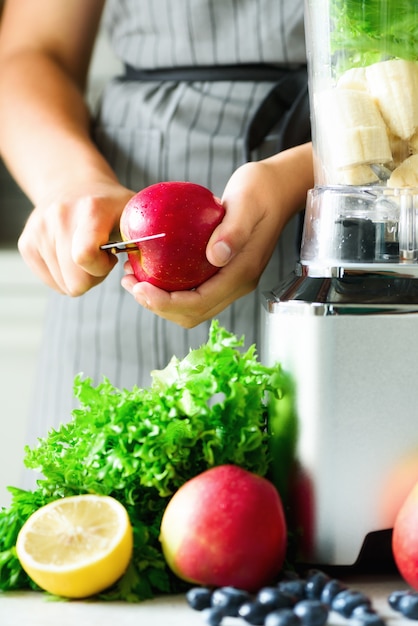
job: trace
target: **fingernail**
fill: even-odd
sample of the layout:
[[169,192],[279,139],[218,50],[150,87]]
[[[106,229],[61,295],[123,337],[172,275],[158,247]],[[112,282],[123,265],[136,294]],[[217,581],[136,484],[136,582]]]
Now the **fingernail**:
[[224,241],[220,240],[214,244],[212,249],[212,253],[216,262],[216,265],[222,266],[226,264],[230,259],[232,255],[232,250]]

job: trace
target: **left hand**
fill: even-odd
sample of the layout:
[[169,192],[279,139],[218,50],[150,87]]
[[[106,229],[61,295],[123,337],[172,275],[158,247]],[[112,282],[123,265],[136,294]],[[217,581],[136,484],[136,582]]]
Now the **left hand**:
[[[262,273],[270,258],[279,236],[288,220],[302,207],[306,192],[312,180],[311,151],[304,148],[309,172],[305,177],[296,171],[303,163],[292,153],[293,149],[264,161],[247,163],[237,169],[228,182],[222,198],[226,213],[222,222],[213,233],[206,250],[208,261],[221,268],[215,275],[192,291],[166,292],[146,282],[137,282],[128,261],[125,266],[126,275],[122,278],[122,286],[143,306],[156,314],[185,328],[191,328],[217,315],[234,301],[255,289]],[[290,173],[295,177],[293,188]]]

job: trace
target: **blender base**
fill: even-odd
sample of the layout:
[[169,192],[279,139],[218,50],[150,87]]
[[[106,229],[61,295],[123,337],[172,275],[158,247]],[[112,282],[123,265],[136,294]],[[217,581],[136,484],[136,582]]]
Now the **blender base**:
[[366,536],[357,560],[353,565],[332,565],[324,563],[297,561],[295,567],[302,574],[309,569],[320,569],[335,578],[340,578],[345,576],[362,575],[399,575],[399,571],[394,560],[391,546],[392,534],[392,529],[388,529],[370,533]]
[[[285,299],[282,293],[289,294],[289,280],[283,289],[265,294],[264,313],[264,335],[261,347],[261,358],[268,366],[278,361],[294,379],[296,390],[296,405],[299,423],[298,459],[309,485],[312,509],[305,519],[299,520],[308,539],[306,562],[332,566],[352,566],[365,559],[365,540],[370,534],[391,529],[394,518],[387,486],[397,469],[411,453],[418,455],[418,390],[416,366],[418,351],[418,315],[416,305],[397,310],[378,304],[351,305],[347,302],[330,302],[335,292],[332,279],[313,279],[297,277],[292,278],[299,291],[301,280],[309,283],[305,293],[321,294],[323,302]],[[319,287],[311,288],[316,280]]]

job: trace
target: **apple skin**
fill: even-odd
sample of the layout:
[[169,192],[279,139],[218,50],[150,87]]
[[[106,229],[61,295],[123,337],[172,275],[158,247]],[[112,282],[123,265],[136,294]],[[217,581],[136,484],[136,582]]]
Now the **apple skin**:
[[396,517],[404,501],[418,481],[418,449],[415,447],[399,458],[392,466],[382,482],[382,489],[378,500],[379,510],[379,517],[382,528],[393,528]]
[[408,584],[416,590],[418,590],[418,483],[416,483],[403,503],[395,520],[392,538],[392,549],[395,562],[401,575]]
[[307,469],[303,467],[300,463],[296,461],[289,478],[289,497],[288,512],[287,516],[289,529],[298,537],[297,552],[298,550],[297,558],[302,562],[310,561],[313,557],[314,553],[315,511],[314,489],[312,479]]
[[220,201],[206,187],[190,182],[169,181],[155,184],[147,187],[137,193],[129,200],[122,213],[120,223],[120,229],[123,240],[128,240],[165,232],[165,237],[143,242],[138,244],[138,251],[127,253],[134,274],[138,281],[145,281],[167,291],[189,290],[198,286],[217,272],[219,268],[210,264],[206,257],[206,246],[215,228],[222,220],[225,214],[225,210]]
[[275,486],[266,479],[234,465],[222,465],[210,469],[189,480],[174,494],[164,513],[161,526],[160,539],[167,564],[179,578],[192,583],[207,586],[232,586],[252,592],[256,591],[279,575],[284,561],[287,544],[287,528],[281,499]]

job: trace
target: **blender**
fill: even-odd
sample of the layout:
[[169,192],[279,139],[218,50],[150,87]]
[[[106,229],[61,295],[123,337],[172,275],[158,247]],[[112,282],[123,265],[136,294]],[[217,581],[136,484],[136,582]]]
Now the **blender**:
[[407,479],[418,481],[418,197],[418,3],[414,0],[305,0],[305,14],[315,185],[308,193],[299,262],[288,280],[264,294],[261,356],[266,365],[279,361],[293,379],[298,420],[297,460],[304,479],[304,513],[299,520],[304,536],[304,562],[349,567],[359,562],[369,541],[384,537],[388,543],[402,492],[399,476],[404,465],[417,459]]

